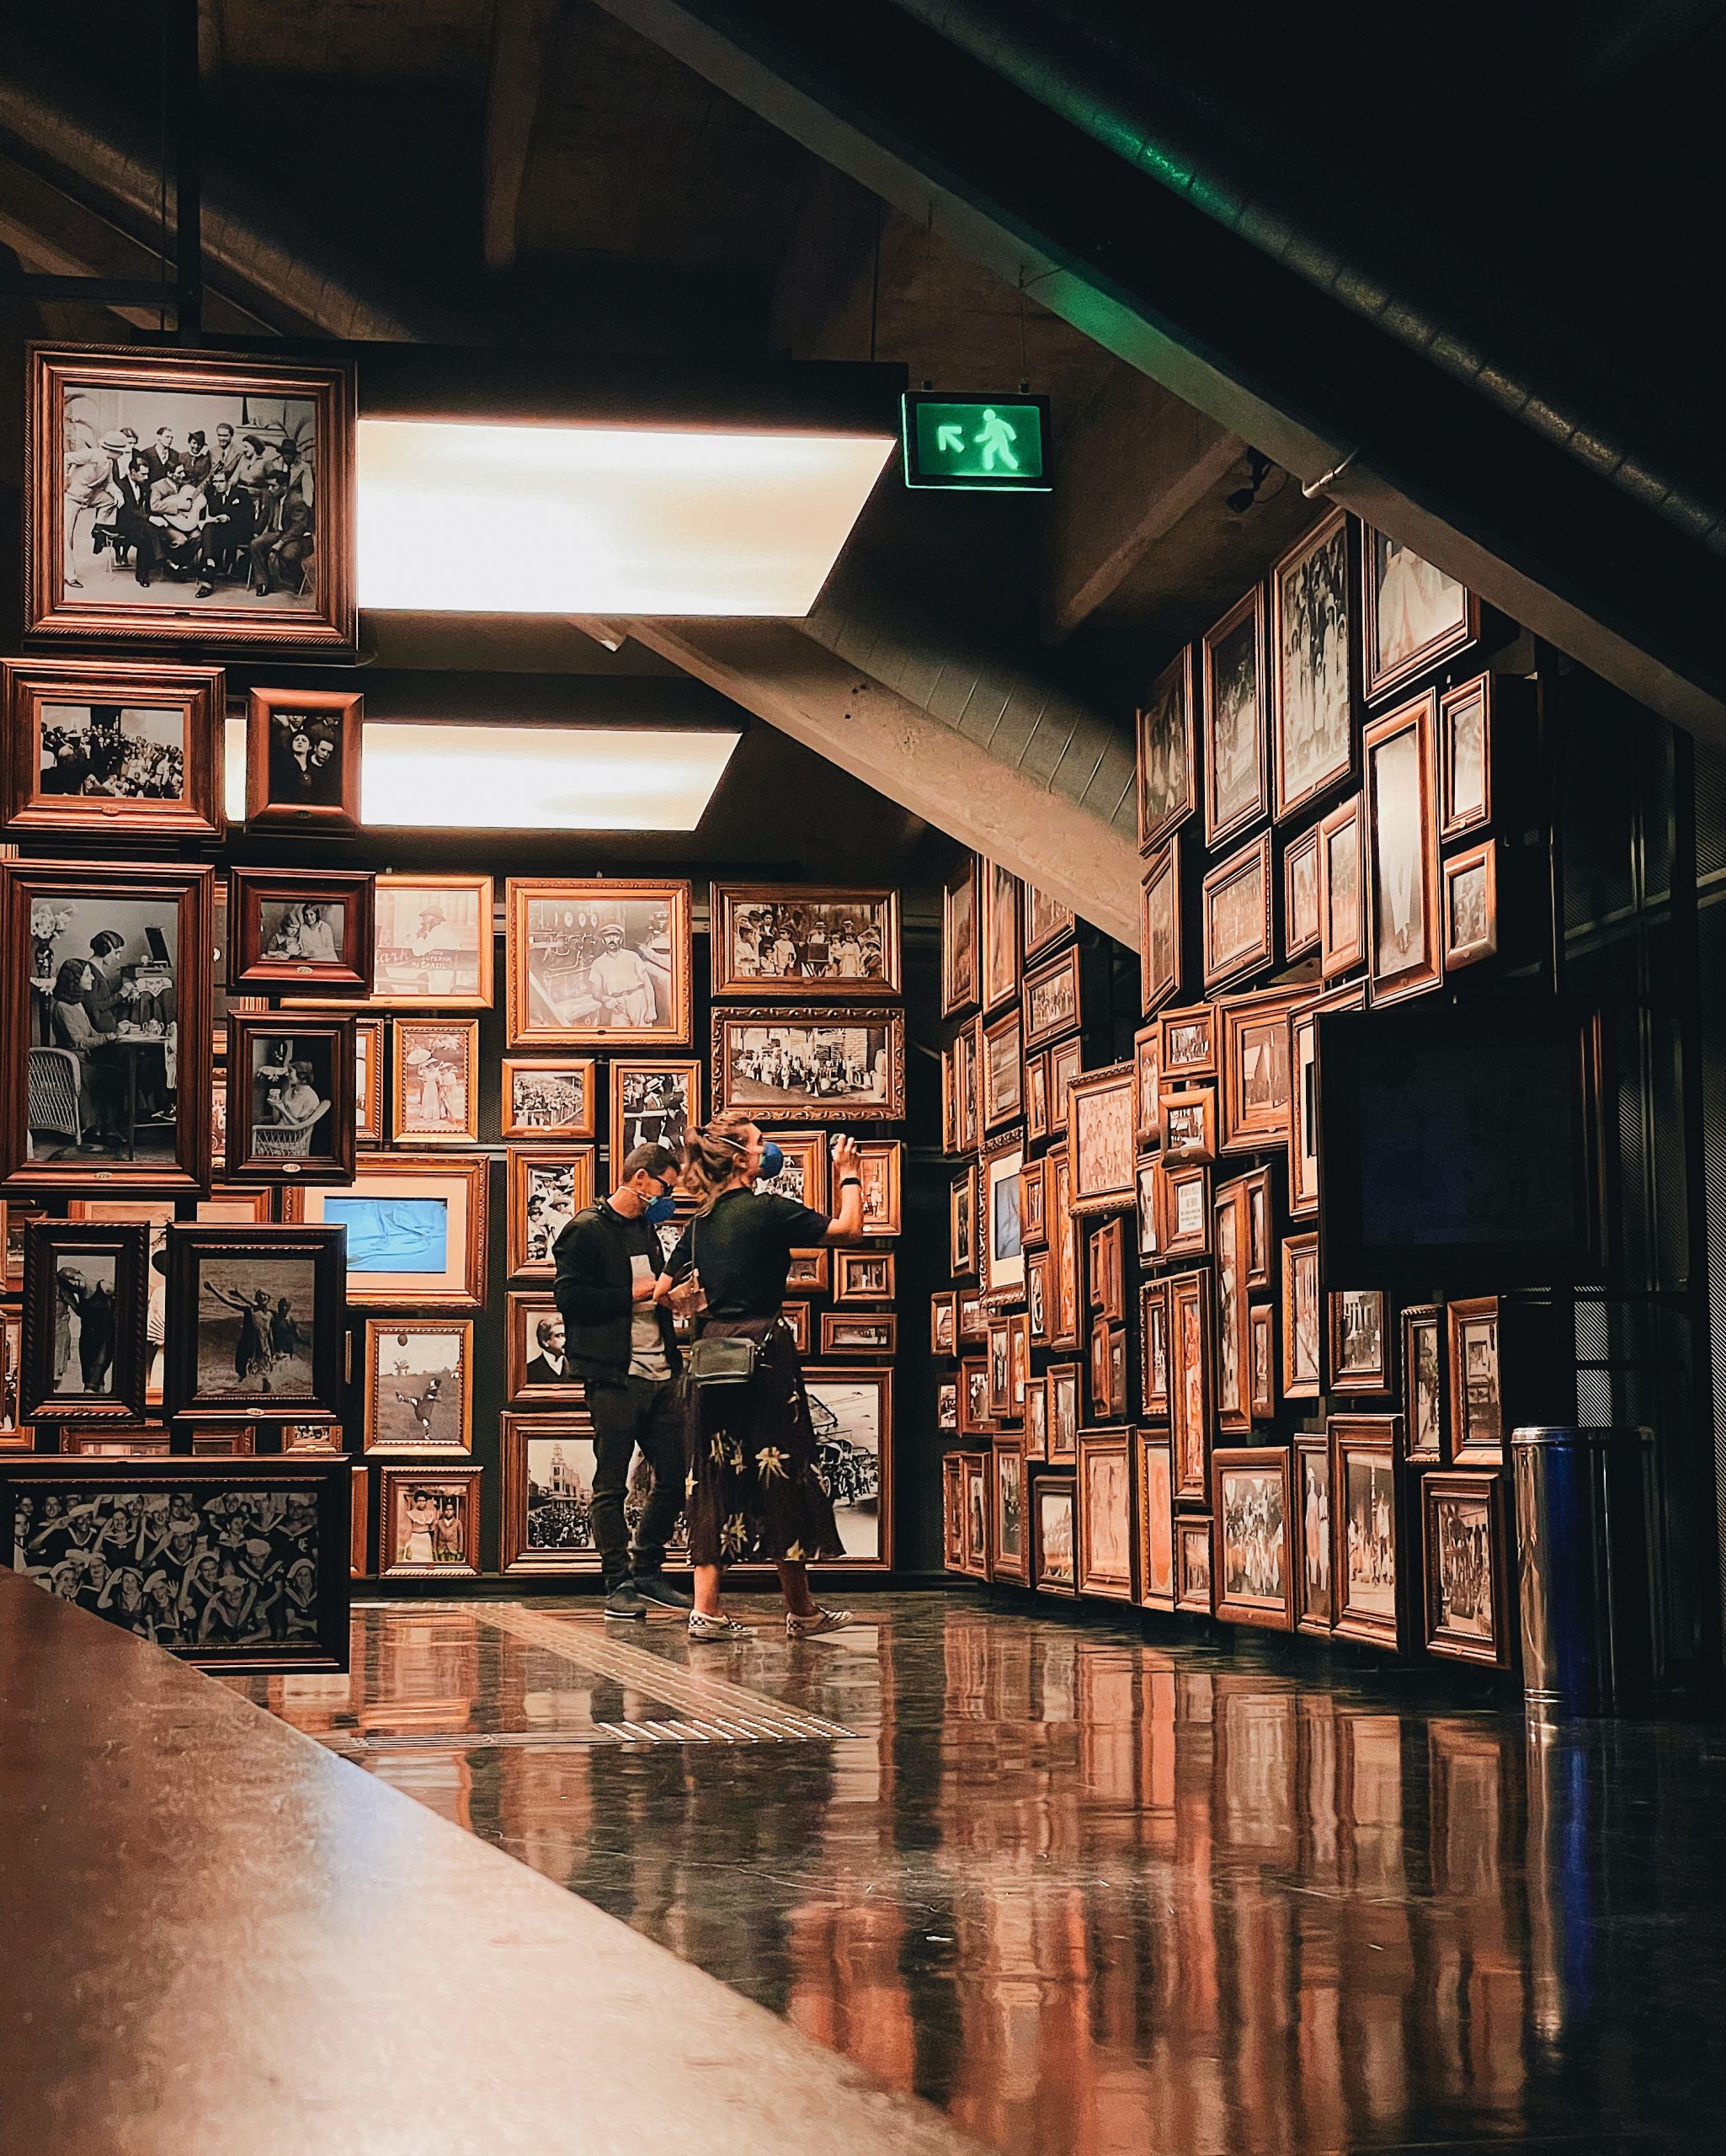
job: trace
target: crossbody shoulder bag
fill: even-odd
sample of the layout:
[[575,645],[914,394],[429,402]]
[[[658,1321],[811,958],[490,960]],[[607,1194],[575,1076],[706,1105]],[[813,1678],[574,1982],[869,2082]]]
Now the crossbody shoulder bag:
[[[709,1335],[698,1338],[690,1349],[685,1367],[689,1383],[700,1391],[743,1386],[753,1381],[759,1364],[759,1348],[756,1342],[744,1337],[716,1337]],[[697,1279],[700,1273],[696,1223],[691,1225],[690,1241],[693,1270]]]

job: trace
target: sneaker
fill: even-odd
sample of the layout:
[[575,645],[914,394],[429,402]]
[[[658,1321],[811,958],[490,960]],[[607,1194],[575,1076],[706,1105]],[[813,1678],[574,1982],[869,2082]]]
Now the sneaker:
[[708,1616],[692,1609],[688,1619],[688,1634],[692,1641],[727,1641],[747,1639],[754,1636],[754,1628],[725,1615]]
[[641,1601],[656,1607],[687,1612],[693,1609],[692,1598],[690,1594],[658,1573],[635,1576],[631,1583],[637,1597]]
[[646,1618],[647,1604],[637,1591],[634,1582],[626,1578],[607,1593],[604,1607],[604,1615],[609,1620],[639,1620]]
[[788,1613],[786,1619],[786,1629],[788,1638],[794,1641],[810,1638],[848,1627],[856,1621],[850,1610],[832,1610],[819,1607],[812,1616],[800,1616]]

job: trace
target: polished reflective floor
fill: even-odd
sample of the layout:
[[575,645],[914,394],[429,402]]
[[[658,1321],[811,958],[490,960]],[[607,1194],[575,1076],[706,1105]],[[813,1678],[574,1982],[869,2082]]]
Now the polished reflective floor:
[[1017,2156],[1415,2149],[1475,2144],[1606,2152],[1712,2142],[1726,2094],[1726,1734],[1716,1724],[1530,1726],[1468,1689],[1324,1673],[1247,1635],[1207,1645],[939,1594],[870,1598],[864,1627],[793,1648],[770,1629],[748,1647],[690,1649],[674,1619],[608,1630],[589,1603],[370,1605],[358,1609],[351,1678],[253,1680],[248,1694],[376,1774],[772,2009],[893,2087],[927,2096],[981,2141]]

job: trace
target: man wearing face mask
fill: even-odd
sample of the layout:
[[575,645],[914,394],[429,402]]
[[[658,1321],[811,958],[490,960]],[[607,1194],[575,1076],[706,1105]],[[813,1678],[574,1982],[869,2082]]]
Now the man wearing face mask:
[[[569,1368],[583,1381],[596,1438],[592,1516],[606,1591],[605,1614],[617,1620],[642,1620],[650,1606],[688,1611],[691,1598],[661,1576],[666,1544],[685,1498],[684,1414],[678,1376],[682,1364],[669,1312],[654,1292],[664,1261],[657,1228],[673,1216],[677,1158],[663,1145],[639,1144],[625,1157],[610,1197],[579,1212],[560,1233],[554,1246],[554,1299],[566,1326]],[[653,1475],[653,1492],[630,1546],[624,1504],[631,1456],[639,1445]]]

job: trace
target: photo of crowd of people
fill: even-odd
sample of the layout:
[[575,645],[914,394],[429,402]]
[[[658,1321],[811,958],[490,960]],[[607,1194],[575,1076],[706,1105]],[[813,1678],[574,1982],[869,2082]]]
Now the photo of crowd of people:
[[1228,1470],[1221,1474],[1223,1516],[1220,1594],[1224,1600],[1281,1608],[1285,1603],[1287,1536],[1286,1476],[1281,1469]]
[[725,1106],[767,1108],[786,1115],[899,1112],[901,1022],[896,1014],[866,1023],[840,1023],[821,1020],[764,1022],[763,1014],[718,1014],[714,1020],[719,1038],[715,1071],[722,1075]]
[[565,1069],[541,1069],[516,1063],[508,1069],[507,1134],[533,1132],[546,1135],[589,1134],[592,1129],[592,1082],[590,1065],[573,1065]]
[[596,1553],[592,1520],[593,1484],[596,1465],[594,1443],[584,1438],[531,1438],[526,1443],[527,1488],[525,1549],[530,1553],[566,1555],[575,1559]]
[[747,989],[770,983],[802,984],[826,981],[841,985],[839,993],[849,992],[852,984],[892,984],[891,905],[886,899],[822,900],[802,894],[781,903],[750,903],[727,899],[728,943],[724,986]]
[[178,708],[67,703],[42,705],[40,713],[38,788],[42,795],[178,802],[185,794],[185,720]]

